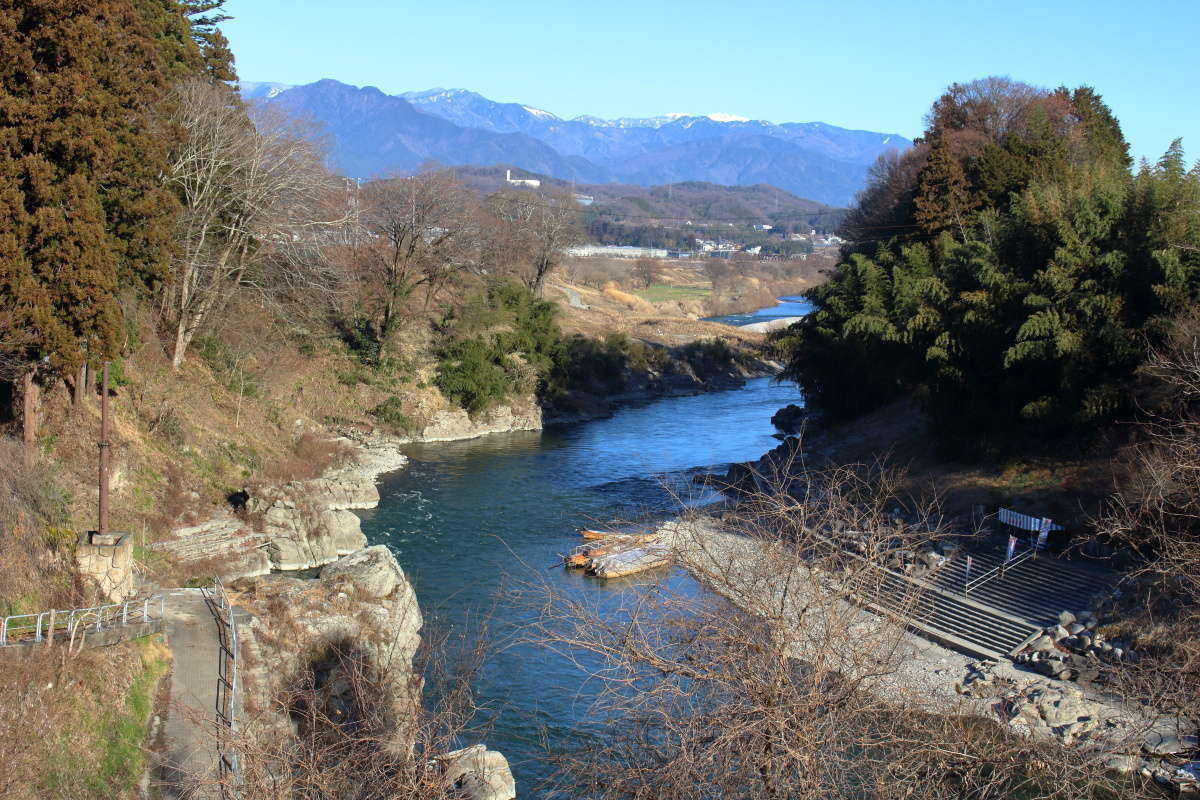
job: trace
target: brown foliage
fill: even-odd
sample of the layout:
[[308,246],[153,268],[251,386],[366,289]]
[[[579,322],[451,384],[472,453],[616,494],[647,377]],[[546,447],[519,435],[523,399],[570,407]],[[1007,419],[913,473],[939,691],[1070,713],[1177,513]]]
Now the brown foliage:
[[270,464],[264,471],[264,475],[269,481],[280,482],[303,480],[319,477],[332,468],[345,464],[353,455],[353,447],[345,442],[310,432],[306,432],[300,435],[295,441],[290,452]]
[[68,607],[81,596],[73,571],[74,532],[68,529],[67,498],[49,466],[39,458],[28,459],[24,445],[8,437],[0,437],[0,612],[21,613],[44,610],[53,606]]
[[[859,599],[881,597],[881,568],[898,549],[911,549],[939,535],[937,506],[901,495],[902,475],[884,468],[842,467],[817,472],[797,463],[764,478],[763,486],[720,528],[701,519],[674,529],[680,560],[707,591],[674,590],[662,583],[627,588],[615,609],[608,599],[601,609],[589,596],[567,597],[544,586],[530,589],[544,614],[530,637],[584,663],[578,652],[601,661],[587,670],[596,698],[592,716],[600,729],[578,751],[563,756],[562,773],[580,796],[601,798],[809,798],[823,800],[834,797],[952,799],[1117,797],[1118,788],[1098,765],[1095,753],[1023,739],[990,720],[948,715],[961,710],[927,690],[932,665],[916,662],[902,625],[919,602],[920,589],[894,601],[895,622],[863,613]],[[897,521],[887,509],[904,499],[914,523]]]
[[1126,546],[1143,558],[1130,575],[1134,583],[1123,612],[1131,617],[1128,626],[1143,657],[1138,665],[1126,673],[1123,689],[1130,697],[1195,719],[1200,691],[1200,314],[1195,313],[1178,321],[1167,345],[1151,356],[1146,371],[1153,385],[1149,399],[1158,405],[1138,428],[1143,440],[1129,449],[1127,473],[1106,514],[1098,522],[1099,534]]

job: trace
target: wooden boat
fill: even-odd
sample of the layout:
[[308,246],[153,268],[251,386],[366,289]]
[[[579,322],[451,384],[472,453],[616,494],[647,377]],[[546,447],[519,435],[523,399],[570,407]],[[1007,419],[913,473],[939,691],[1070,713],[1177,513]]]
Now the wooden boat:
[[585,529],[581,529],[580,534],[584,539],[593,540],[603,539],[615,535],[614,533]]
[[588,574],[601,578],[614,578],[641,572],[670,564],[671,552],[669,548],[660,546],[636,547],[621,550],[613,553],[609,553],[589,559],[587,570]]
[[592,543],[586,543],[573,548],[571,552],[563,556],[564,563],[568,567],[583,568],[587,567],[591,559],[611,553],[631,544],[610,538],[596,541]]
[[630,541],[640,543],[647,543],[655,540],[658,536],[657,532],[652,531],[647,533],[633,534],[625,533],[600,531],[585,529],[581,529],[580,534],[584,539],[591,540],[601,540],[612,539]]

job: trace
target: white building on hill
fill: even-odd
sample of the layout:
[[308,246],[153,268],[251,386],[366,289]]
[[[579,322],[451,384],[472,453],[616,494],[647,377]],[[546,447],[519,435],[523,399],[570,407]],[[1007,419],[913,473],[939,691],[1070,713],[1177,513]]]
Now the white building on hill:
[[538,188],[541,184],[540,180],[534,179],[513,179],[511,175],[511,169],[506,170],[506,182],[510,185],[518,187]]

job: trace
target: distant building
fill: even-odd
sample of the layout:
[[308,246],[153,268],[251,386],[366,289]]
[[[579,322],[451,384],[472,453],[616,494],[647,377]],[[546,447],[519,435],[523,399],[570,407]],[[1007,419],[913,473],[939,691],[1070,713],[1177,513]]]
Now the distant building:
[[756,231],[764,232],[771,231],[774,226],[769,224],[754,224],[752,228]]
[[536,188],[540,187],[541,183],[540,180],[534,179],[513,179],[511,175],[511,170],[506,170],[506,181],[509,185],[519,187]]
[[580,194],[572,194],[573,199],[581,205],[588,206],[592,205],[594,202],[594,197],[592,196]]
[[668,258],[670,253],[667,249],[626,246],[606,245],[582,245],[565,249],[567,255],[578,257],[606,257],[629,258]]

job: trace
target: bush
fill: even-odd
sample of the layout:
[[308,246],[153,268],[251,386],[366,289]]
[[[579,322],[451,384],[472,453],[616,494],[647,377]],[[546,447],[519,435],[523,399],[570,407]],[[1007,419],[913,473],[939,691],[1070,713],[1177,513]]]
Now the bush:
[[370,414],[383,424],[395,429],[411,432],[416,429],[416,424],[409,416],[404,413],[402,400],[396,396],[392,396],[371,410]]
[[480,337],[463,341],[445,350],[439,363],[435,383],[445,396],[453,400],[470,413],[475,414],[507,398],[517,387],[504,366],[506,355],[496,344]]
[[438,352],[439,365],[435,383],[443,393],[474,415],[518,392],[544,390],[548,379],[561,357],[565,342],[556,321],[557,309],[553,304],[537,298],[523,285],[503,281],[489,287],[443,321],[443,333],[447,342]]

